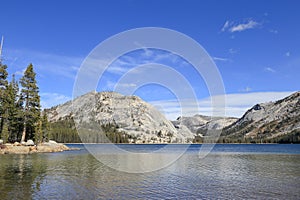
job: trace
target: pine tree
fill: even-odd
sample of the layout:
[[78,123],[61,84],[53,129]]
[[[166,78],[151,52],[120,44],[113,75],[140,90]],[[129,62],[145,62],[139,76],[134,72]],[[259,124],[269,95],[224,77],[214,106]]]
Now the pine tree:
[[7,66],[6,65],[2,65],[0,62],[0,87],[2,91],[3,87],[5,89],[8,83],[6,79],[7,79],[8,74],[7,70]]
[[21,94],[22,96],[23,94],[24,102],[24,119],[22,135],[21,142],[25,142],[25,139],[28,138],[32,139],[34,136],[35,127],[40,118],[40,102],[39,89],[35,78],[36,74],[33,69],[33,65],[29,63],[29,65],[24,73],[24,75],[21,79],[20,82],[22,87]]
[[3,142],[6,143],[8,142],[9,134],[8,126],[6,121],[5,119],[3,123],[3,127],[2,134]]
[[42,126],[42,135],[43,141],[46,140],[48,140],[49,136],[48,134],[50,130],[50,128],[47,115],[45,111],[43,114],[42,120],[41,118]]
[[0,137],[1,139],[1,135],[5,119],[5,115],[4,117],[6,106],[6,97],[5,92],[8,84],[7,79],[8,74],[7,70],[7,66],[6,65],[2,65],[1,61],[0,64],[0,121]]
[[18,139],[18,134],[22,126],[23,126],[22,121],[22,117],[23,113],[22,104],[20,97],[19,93],[18,95],[19,89],[18,84],[15,80],[15,76],[13,74],[12,80],[9,84],[6,91],[7,107],[7,120],[10,138],[9,140],[12,141],[17,141]]
[[35,135],[34,140],[35,138],[35,143],[37,144],[41,143],[43,139],[42,125],[42,121],[40,118],[36,124],[35,129]]

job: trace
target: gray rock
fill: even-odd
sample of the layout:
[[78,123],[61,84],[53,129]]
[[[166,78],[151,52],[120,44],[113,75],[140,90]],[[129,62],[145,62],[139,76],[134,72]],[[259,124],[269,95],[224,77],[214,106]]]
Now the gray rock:
[[229,125],[237,121],[237,118],[229,117],[212,117],[201,115],[198,115],[200,114],[189,117],[178,117],[177,120],[173,121],[172,122],[177,129],[178,127],[178,130],[182,129],[183,125],[185,127],[193,133],[195,134],[198,133],[202,133],[207,131],[208,130],[220,130]]
[[4,141],[1,139],[0,140],[0,145],[2,145]]
[[27,146],[34,146],[35,145],[33,141],[34,140],[26,140],[28,141],[24,144]]
[[231,125],[226,128],[226,135],[242,135],[246,138],[253,138],[258,137],[265,138],[269,139],[284,135],[300,129],[300,92],[297,92],[283,99],[274,102],[262,103],[255,105],[250,109],[237,121]]
[[99,93],[91,92],[86,94],[64,104],[54,107],[48,111],[48,119],[53,122],[70,117],[74,118],[75,122],[79,125],[79,128],[84,128],[84,124],[89,124],[88,130],[99,131],[99,125],[115,124],[119,131],[122,131],[134,137],[130,142],[143,143],[157,143],[180,142],[186,142],[188,138],[192,138],[195,136],[191,133],[186,133],[182,134],[176,130],[172,123],[168,120],[157,110],[152,106],[136,96],[126,96],[113,92],[103,92]]

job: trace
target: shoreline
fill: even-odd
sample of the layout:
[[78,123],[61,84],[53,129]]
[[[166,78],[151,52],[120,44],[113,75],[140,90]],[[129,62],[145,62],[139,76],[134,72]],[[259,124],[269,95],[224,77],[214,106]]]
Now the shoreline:
[[70,145],[68,144],[72,145],[81,144],[79,145],[92,144],[93,144],[112,145],[110,144],[119,145],[201,145],[205,144],[210,145],[214,144],[214,145],[218,144],[229,145],[235,144],[234,145],[242,144],[253,145],[265,145],[280,144],[278,145],[287,144],[300,144],[298,143],[62,143],[60,144]]
[[[269,143],[259,143],[255,144],[249,143],[158,143],[154,144],[152,143],[144,144],[122,143],[115,143],[117,144],[111,143],[60,143],[52,142],[50,143],[44,143],[36,145],[29,146],[23,145],[18,144],[18,145],[8,143],[0,145],[0,155],[9,154],[25,154],[46,153],[52,153],[68,151],[80,150],[83,148],[69,147],[67,146],[70,145],[122,145],[150,145],[148,146],[155,145],[205,145],[203,144],[210,145],[220,145],[218,144],[225,145],[289,145],[291,144]],[[296,145],[300,145],[300,144],[296,144]]]
[[51,142],[49,142],[41,143],[37,145],[21,145],[20,143],[16,143],[12,144],[11,143],[1,144],[0,147],[0,155],[9,154],[26,154],[45,153],[51,153],[67,151],[76,150],[81,150],[78,148],[71,148],[62,143],[57,143],[53,141]]

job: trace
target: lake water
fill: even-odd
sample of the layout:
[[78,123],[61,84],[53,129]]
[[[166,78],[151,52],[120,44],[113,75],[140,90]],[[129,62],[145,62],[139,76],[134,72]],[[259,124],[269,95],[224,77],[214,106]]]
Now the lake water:
[[[200,145],[191,145],[182,157],[169,166],[153,172],[143,173],[128,173],[115,170],[101,163],[85,149],[78,151],[70,151],[58,153],[23,155],[0,155],[0,199],[163,199],[259,199],[300,199],[300,145],[291,145],[269,144],[264,145],[222,144],[217,144],[209,155],[201,160],[198,155]],[[118,145],[122,148],[134,152],[146,152],[159,149],[165,145]],[[151,163],[161,163],[165,157],[158,156],[156,160],[152,158]],[[106,152],[99,155],[115,159],[114,154]],[[182,145],[173,145],[172,150],[181,150]],[[90,147],[98,147],[105,148],[105,145],[90,145]],[[68,146],[84,148],[84,145],[70,145]],[[164,153],[164,156],[172,156],[173,151],[168,154]],[[118,155],[126,158],[126,153]],[[133,158],[130,162],[135,162]]]

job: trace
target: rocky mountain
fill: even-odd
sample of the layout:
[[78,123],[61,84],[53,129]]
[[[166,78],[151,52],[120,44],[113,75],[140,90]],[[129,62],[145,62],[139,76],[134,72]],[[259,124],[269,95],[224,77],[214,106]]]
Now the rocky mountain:
[[157,110],[152,106],[136,96],[124,96],[118,93],[112,92],[103,92],[99,93],[91,92],[77,98],[72,102],[70,101],[64,104],[52,108],[46,111],[50,122],[55,122],[72,118],[78,124],[77,129],[84,128],[92,132],[99,132],[99,126],[114,126],[118,131],[128,135],[129,137],[129,142],[142,143],[156,143],[179,142],[186,142],[193,139],[194,135],[189,131],[178,131],[169,120],[168,120]]
[[222,136],[228,140],[237,139],[244,141],[249,141],[262,142],[260,141],[269,142],[295,142],[300,141],[300,92],[297,92],[283,99],[274,102],[262,103],[255,105],[245,113],[242,117],[232,124],[223,129]]
[[[102,129],[110,141],[117,142],[144,143],[194,142],[201,142],[206,135],[207,130],[223,130],[219,142],[300,142],[300,92],[297,92],[283,99],[273,102],[256,104],[250,109],[239,119],[230,117],[212,117],[200,115],[195,115],[191,117],[180,117],[176,120],[171,122],[164,117],[161,113],[152,106],[136,96],[126,96],[113,92],[91,92],[73,100],[46,110],[46,112],[51,123],[56,125],[52,130],[52,134],[62,142],[70,141],[95,142],[102,142],[102,136],[98,136]],[[75,129],[75,123],[80,133],[85,132],[79,138]],[[68,140],[61,135],[68,133]]]
[[198,114],[190,117],[179,117],[174,121],[172,121],[173,125],[178,129],[189,129],[192,133],[200,135],[205,135],[207,130],[210,129],[217,129],[219,130],[237,121],[237,118],[229,117],[213,117],[201,115]]

